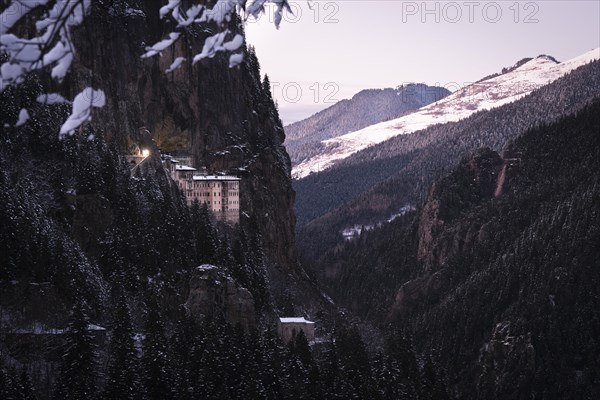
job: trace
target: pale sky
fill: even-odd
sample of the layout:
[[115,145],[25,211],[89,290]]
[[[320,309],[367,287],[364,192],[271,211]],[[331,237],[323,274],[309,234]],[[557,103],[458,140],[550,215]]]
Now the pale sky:
[[391,87],[410,82],[442,85],[453,91],[526,57],[549,54],[561,61],[569,59],[600,46],[600,0],[578,1],[469,1],[325,0],[316,1],[290,0],[295,14],[286,14],[278,31],[273,24],[272,9],[257,21],[250,21],[246,28],[248,43],[255,46],[262,70],[269,75],[283,122],[287,124],[307,117],[339,100],[350,97],[362,89]]

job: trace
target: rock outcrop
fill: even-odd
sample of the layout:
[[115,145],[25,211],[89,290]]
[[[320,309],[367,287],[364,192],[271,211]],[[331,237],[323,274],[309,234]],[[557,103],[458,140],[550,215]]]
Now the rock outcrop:
[[[472,224],[466,225],[452,224],[465,209],[495,195],[498,180],[503,164],[503,159],[495,152],[486,148],[471,159],[463,161],[454,173],[434,184],[423,206],[418,233],[419,237],[418,258],[424,261],[429,269],[436,269],[441,265],[451,256],[470,244],[474,243],[480,236],[480,226]],[[440,235],[443,230],[445,235]]]
[[388,316],[391,320],[401,316],[405,316],[420,306],[436,301],[451,285],[454,266],[447,266],[449,260],[464,251],[470,251],[476,243],[489,240],[491,234],[487,225],[476,220],[469,220],[465,223],[460,217],[462,213],[485,200],[493,198],[496,192],[498,177],[504,164],[502,158],[495,152],[488,149],[481,151],[472,158],[464,160],[452,174],[433,185],[423,206],[418,229],[418,244],[417,257],[423,264],[423,275],[405,283],[397,291],[393,305]]
[[256,325],[255,305],[253,297],[247,289],[238,285],[232,278],[224,274],[222,270],[214,265],[205,264],[196,268],[192,274],[186,307],[193,318],[200,321],[209,316],[221,315],[232,325],[240,324],[246,331]]
[[397,293],[389,315],[390,320],[405,316],[415,309],[426,302],[432,302],[437,299],[442,291],[447,288],[447,277],[444,276],[446,271],[442,270],[433,274],[427,275],[407,282],[401,286]]

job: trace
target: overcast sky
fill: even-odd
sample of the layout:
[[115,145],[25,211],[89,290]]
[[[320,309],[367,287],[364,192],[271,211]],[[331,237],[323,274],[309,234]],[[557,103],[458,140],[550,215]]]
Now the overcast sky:
[[549,54],[563,61],[600,46],[600,1],[447,1],[349,0],[322,1],[290,0],[295,15],[286,14],[278,31],[273,26],[272,10],[257,21],[250,21],[246,29],[248,43],[255,46],[263,72],[269,74],[284,125],[302,119],[344,98],[349,98],[362,89],[392,87],[409,82],[421,82],[441,85],[453,90],[513,64],[521,58]]

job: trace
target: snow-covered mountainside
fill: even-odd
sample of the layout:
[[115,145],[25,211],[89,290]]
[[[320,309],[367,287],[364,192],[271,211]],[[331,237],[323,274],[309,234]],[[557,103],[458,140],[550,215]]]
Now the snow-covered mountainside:
[[296,122],[285,127],[285,146],[290,156],[293,167],[304,160],[319,155],[322,148],[322,142],[384,121],[392,120],[411,113],[423,107],[439,100],[451,94],[446,88],[412,83],[401,85],[395,88],[377,89],[369,89],[363,90],[356,94],[350,99],[344,99],[325,109],[301,121]]
[[318,172],[333,166],[336,162],[372,145],[380,143],[398,135],[412,133],[433,125],[461,120],[479,111],[492,109],[517,100],[529,94],[534,90],[550,83],[579,67],[600,58],[600,47],[565,62],[558,63],[551,57],[542,55],[507,73],[466,86],[441,100],[424,107],[413,113],[396,119],[380,123],[331,139],[323,141],[324,149],[320,154],[303,161],[293,169],[292,176],[298,180],[314,172]]

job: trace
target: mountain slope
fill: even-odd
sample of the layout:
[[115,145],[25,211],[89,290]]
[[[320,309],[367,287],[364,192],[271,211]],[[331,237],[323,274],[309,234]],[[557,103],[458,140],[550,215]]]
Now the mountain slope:
[[293,169],[293,177],[302,178],[313,172],[323,171],[343,159],[359,151],[375,144],[383,142],[395,136],[415,132],[436,124],[462,120],[478,111],[492,109],[514,101],[523,97],[535,90],[554,81],[573,70],[593,60],[600,58],[600,49],[595,49],[582,55],[562,63],[558,63],[550,56],[540,56],[506,73],[468,86],[437,102],[424,107],[416,112],[394,120],[384,122],[335,138],[324,141],[320,154],[302,162]]
[[335,247],[342,239],[338,231],[355,224],[369,224],[384,220],[407,204],[417,205],[426,194],[430,185],[463,157],[481,147],[488,147],[501,152],[507,142],[517,137],[525,131],[539,125],[549,123],[563,116],[576,112],[600,95],[600,61],[595,61],[536,91],[520,100],[489,111],[480,112],[462,121],[434,126],[411,135],[401,135],[362,151],[343,161],[339,166],[294,182],[294,188],[297,194],[296,207],[300,229],[298,239],[303,256],[310,258],[324,252],[325,248]]
[[422,84],[408,84],[394,88],[362,90],[350,99],[344,99],[304,120],[285,126],[286,139],[285,144],[294,166],[303,160],[318,154],[321,147],[321,141],[343,135],[382,121],[393,119],[431,103],[439,100],[451,93],[447,89],[440,87],[432,87]]
[[464,160],[451,172],[433,186],[420,209],[332,251],[317,267],[337,303],[375,321],[388,320],[411,331],[418,349],[437,349],[441,365],[451,371],[450,384],[455,390],[454,397],[471,399],[596,398],[600,395],[599,359],[600,301],[600,250],[597,245],[600,239],[600,99],[577,114],[527,132],[508,147],[502,156],[488,149]]

